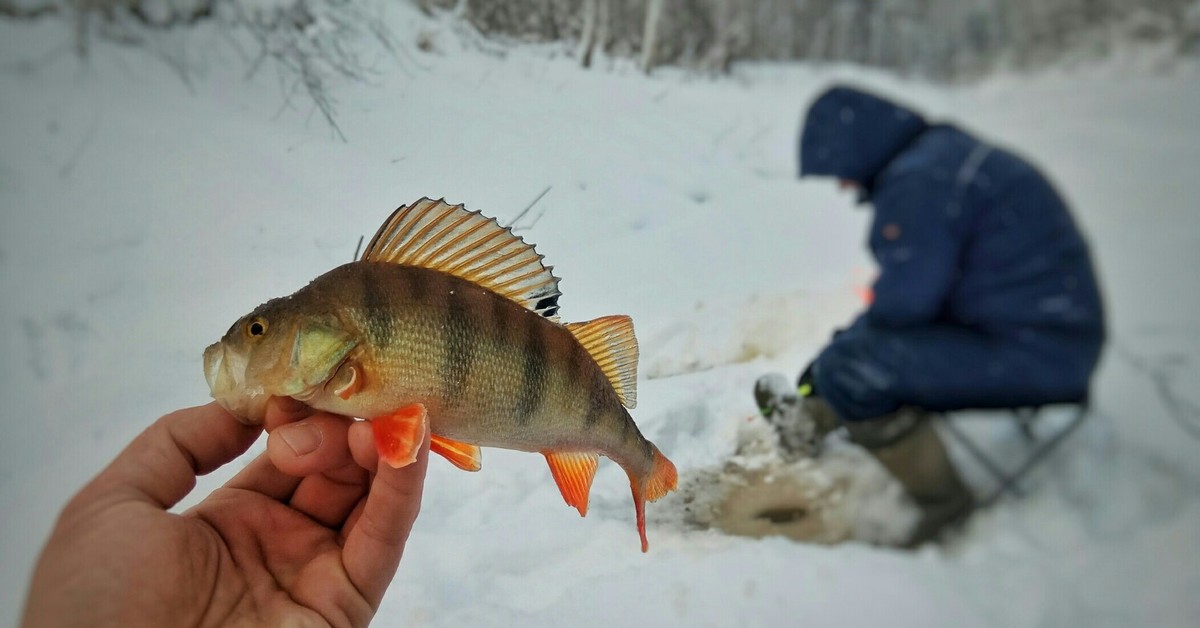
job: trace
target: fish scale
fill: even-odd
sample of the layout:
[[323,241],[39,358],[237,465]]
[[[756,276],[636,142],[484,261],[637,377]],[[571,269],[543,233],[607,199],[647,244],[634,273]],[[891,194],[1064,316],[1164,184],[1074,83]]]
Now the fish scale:
[[543,453],[564,499],[584,516],[599,455],[611,458],[628,472],[640,534],[645,552],[644,504],[676,488],[675,467],[641,434],[626,408],[636,405],[637,344],[629,317],[610,316],[583,323],[558,322],[558,281],[532,247],[490,218],[456,205],[423,199],[395,211],[372,239],[361,260],[334,268],[289,297],[271,300],[237,321],[222,339],[205,351],[205,372],[215,399],[247,421],[261,421],[268,396],[292,396],[319,410],[371,419],[383,460],[398,466],[414,458],[427,422],[433,450],[467,471],[481,468],[479,445]]
[[[459,280],[423,269],[386,265],[371,267],[358,263],[345,266],[347,274],[359,274],[366,286],[395,286],[385,297],[387,306],[367,315],[376,353],[375,368],[366,372],[367,385],[352,402],[319,394],[308,403],[336,412],[355,408],[369,417],[406,402],[423,402],[429,409],[434,432],[452,437],[469,437],[477,443],[539,451],[548,446],[601,445],[610,450],[619,445],[626,414],[593,360],[574,359],[587,354],[566,330],[485,291],[474,290]],[[575,442],[603,421],[614,424],[617,437],[602,443]],[[444,375],[449,363],[464,373],[463,389],[454,403],[447,403],[446,388],[452,384]],[[452,292],[467,306],[461,323],[450,324],[445,314]],[[323,298],[331,298],[338,286],[357,283],[339,273],[330,273],[331,287],[316,286]],[[469,357],[454,354],[454,328],[464,335],[461,344],[473,347]],[[615,453],[631,463],[645,451],[640,442],[632,453]],[[551,344],[562,359],[551,365],[546,356]],[[333,297],[345,304],[353,295]],[[474,313],[494,312],[491,320]],[[500,307],[480,301],[499,301]],[[397,312],[389,320],[385,312]],[[569,342],[572,348],[558,349]],[[565,436],[553,438],[560,430]]]

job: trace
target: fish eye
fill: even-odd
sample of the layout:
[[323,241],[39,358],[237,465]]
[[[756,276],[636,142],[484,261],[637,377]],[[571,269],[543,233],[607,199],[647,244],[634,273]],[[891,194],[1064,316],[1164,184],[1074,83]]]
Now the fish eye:
[[267,323],[265,319],[260,318],[256,318],[249,322],[245,329],[246,329],[246,334],[251,337],[259,337],[265,334],[267,327]]

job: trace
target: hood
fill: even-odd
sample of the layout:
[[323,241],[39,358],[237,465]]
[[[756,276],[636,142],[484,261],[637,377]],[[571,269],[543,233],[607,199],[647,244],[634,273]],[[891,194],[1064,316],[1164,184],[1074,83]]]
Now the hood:
[[874,95],[848,87],[838,86],[828,90],[818,97],[807,112],[799,147],[799,176],[832,176],[857,182],[869,193],[878,174],[897,154],[927,127],[925,120],[914,111]]

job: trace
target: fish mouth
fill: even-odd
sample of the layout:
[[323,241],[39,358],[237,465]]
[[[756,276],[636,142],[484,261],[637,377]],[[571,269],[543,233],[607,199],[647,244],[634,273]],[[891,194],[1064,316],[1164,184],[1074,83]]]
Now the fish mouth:
[[203,359],[205,378],[214,396],[218,393],[218,383],[224,375],[224,347],[222,343],[218,342],[207,347],[203,355]]
[[240,420],[251,425],[261,424],[265,416],[266,403],[269,397],[264,392],[261,386],[248,386],[246,381],[247,357],[232,350],[222,342],[217,342],[205,349],[203,358],[205,378],[209,386],[212,397],[224,408]]

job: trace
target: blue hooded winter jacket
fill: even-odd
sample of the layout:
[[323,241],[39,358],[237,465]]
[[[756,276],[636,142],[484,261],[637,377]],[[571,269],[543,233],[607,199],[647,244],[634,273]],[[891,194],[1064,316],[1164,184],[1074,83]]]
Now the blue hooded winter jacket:
[[800,176],[825,175],[858,182],[875,212],[868,245],[880,268],[872,304],[856,324],[886,329],[945,324],[977,330],[1000,342],[1023,343],[1032,351],[1057,356],[1056,363],[1078,371],[1072,379],[1086,383],[1096,363],[1105,333],[1102,305],[1087,246],[1062,199],[1039,171],[1015,154],[988,144],[949,124],[928,124],[920,115],[899,105],[852,88],[836,87],[822,94],[810,108],[805,121],[799,149]]

